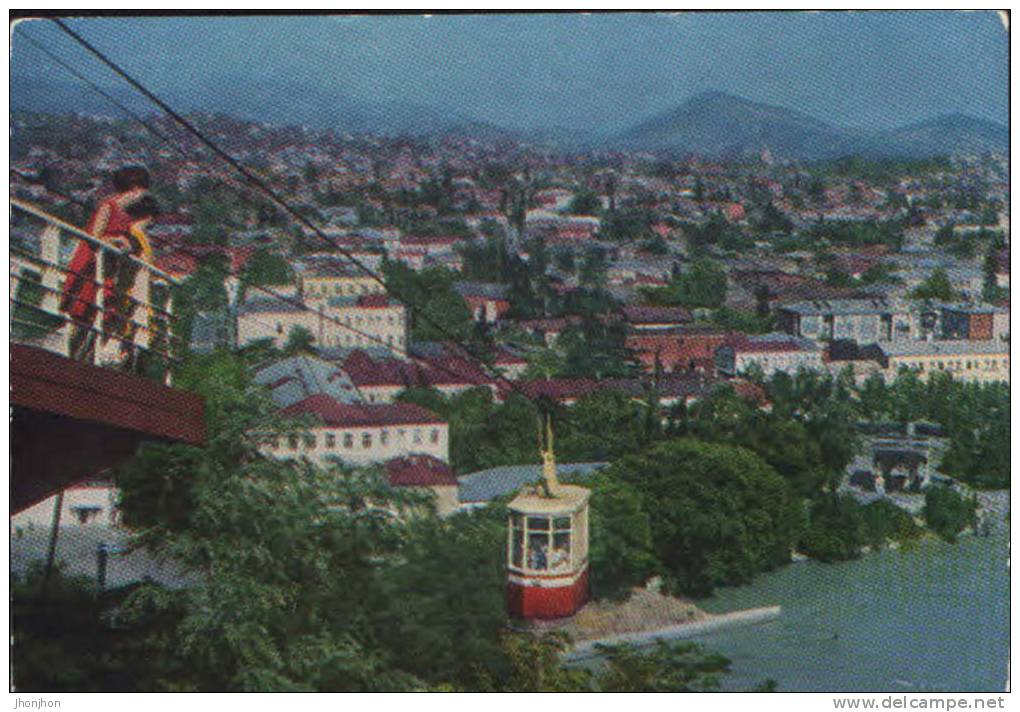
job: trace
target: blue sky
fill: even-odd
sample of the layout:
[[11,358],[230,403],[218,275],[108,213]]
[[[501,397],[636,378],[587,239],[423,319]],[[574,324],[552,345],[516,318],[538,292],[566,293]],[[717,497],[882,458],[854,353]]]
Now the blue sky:
[[[602,131],[626,128],[707,89],[796,109],[838,125],[887,128],[947,113],[965,113],[1006,123],[1008,119],[1008,35],[994,12],[906,12],[848,13],[730,13],[232,18],[101,18],[72,21],[72,27],[157,91],[179,94],[199,85],[212,90],[238,77],[269,82],[284,91],[290,81],[327,83],[356,97],[405,101],[447,108],[510,128],[571,127]],[[40,20],[24,28],[106,87],[117,82],[53,26]],[[13,72],[65,79],[14,37]]]

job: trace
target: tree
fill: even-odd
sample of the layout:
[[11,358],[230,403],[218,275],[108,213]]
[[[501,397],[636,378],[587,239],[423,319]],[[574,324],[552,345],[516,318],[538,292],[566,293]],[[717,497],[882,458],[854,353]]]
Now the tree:
[[224,275],[229,272],[223,268],[222,262],[213,259],[202,262],[196,271],[186,279],[179,289],[173,294],[175,319],[173,331],[174,353],[179,357],[183,357],[189,348],[194,321],[199,313],[225,313],[230,305],[224,282]]
[[787,562],[799,527],[799,514],[784,480],[756,455],[746,449],[684,438],[659,443],[637,455],[627,456],[608,467],[607,475],[631,484],[640,495],[651,524],[654,550],[675,588],[691,595],[706,595],[719,585],[746,583],[757,574]]
[[294,283],[294,273],[288,261],[281,256],[265,248],[260,248],[254,252],[246,263],[241,275],[241,281],[242,287],[279,285]]
[[701,692],[719,690],[721,676],[730,670],[730,660],[722,655],[707,652],[699,643],[671,642],[658,639],[651,651],[640,651],[632,646],[600,646],[599,650],[605,655],[608,664],[607,669],[599,678],[599,690],[603,692]]
[[799,549],[810,557],[826,562],[838,561],[856,558],[860,555],[865,535],[864,522],[860,506],[851,494],[839,495],[831,494],[817,499],[811,507],[808,526],[800,540]]
[[945,268],[936,268],[931,275],[913,290],[910,295],[914,299],[924,300],[928,299],[948,302],[955,300],[955,294]]
[[471,313],[465,301],[454,289],[455,275],[443,267],[433,267],[417,272],[400,262],[384,260],[381,268],[387,290],[403,303],[415,306],[410,315],[410,341],[447,341],[453,339],[465,340],[471,335],[473,322]]
[[438,685],[451,683],[461,689],[475,689],[482,684],[482,671],[501,670],[505,665],[501,639],[506,629],[505,598],[506,519],[505,502],[500,500],[482,509],[457,514],[445,519],[430,517],[417,519],[410,524],[398,561],[383,574],[383,601],[393,601],[395,605],[380,606],[375,612],[377,635],[387,648],[395,651],[394,664],[399,668],[411,670],[431,684]]
[[382,512],[410,513],[428,504],[419,496],[391,489],[377,470],[353,471],[334,466],[322,469],[300,461],[286,462],[260,457],[256,447],[266,438],[300,432],[300,425],[274,419],[268,398],[251,384],[245,364],[227,353],[189,360],[178,374],[177,384],[206,398],[207,446],[149,445],[116,473],[125,524],[140,532],[134,543],[158,558],[172,559],[186,574],[186,587],[171,589],[143,582],[118,608],[117,619],[134,626],[165,620],[147,644],[160,667],[152,672],[154,688],[186,690],[381,690],[414,689],[423,686],[414,675],[391,667],[390,654],[375,643],[365,626],[380,598],[379,568],[398,550],[405,521]]
[[295,354],[310,351],[315,341],[314,336],[311,331],[305,327],[300,325],[291,326],[287,341],[284,347],[284,353],[289,354]]
[[635,452],[655,438],[659,432],[647,432],[645,412],[656,408],[654,403],[640,404],[628,395],[614,390],[599,390],[581,398],[573,405],[558,432],[557,452],[564,461],[611,461]]
[[596,215],[602,210],[602,204],[598,195],[592,191],[582,190],[575,193],[568,206],[568,212],[573,214],[588,215]]
[[503,465],[513,465],[537,462],[538,454],[535,445],[535,412],[533,403],[516,392],[508,396],[502,404],[494,404],[491,391],[484,387],[476,387],[451,396],[444,396],[433,389],[407,389],[398,396],[398,400],[423,406],[443,416],[449,424],[450,436],[450,460],[454,470],[460,474]]
[[931,486],[926,490],[923,516],[928,526],[946,541],[953,542],[964,529],[975,526],[977,522],[977,501],[975,496],[964,496],[951,487],[941,486]]
[[596,598],[627,596],[634,587],[643,585],[661,569],[654,550],[651,522],[643,507],[640,494],[632,485],[618,480],[601,471],[584,479],[565,478],[591,489],[589,530],[590,534],[589,553],[592,591]]
[[727,289],[727,279],[725,270],[718,264],[706,259],[699,259],[694,262],[688,272],[680,276],[674,283],[676,294],[676,300],[679,305],[691,308],[705,307],[710,308],[720,307],[725,301]]

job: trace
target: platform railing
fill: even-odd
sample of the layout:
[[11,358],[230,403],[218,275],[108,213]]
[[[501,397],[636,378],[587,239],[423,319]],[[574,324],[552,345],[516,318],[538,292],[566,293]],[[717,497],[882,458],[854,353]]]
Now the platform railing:
[[[169,384],[172,364],[176,358],[173,305],[178,280],[155,266],[103,241],[26,201],[11,197],[10,245],[10,332],[12,341],[42,348],[72,359],[161,379]],[[94,290],[90,300],[75,292],[84,313],[72,317],[64,287],[72,276],[81,283],[91,280]],[[72,275],[71,258],[82,245],[93,251],[94,269]]]

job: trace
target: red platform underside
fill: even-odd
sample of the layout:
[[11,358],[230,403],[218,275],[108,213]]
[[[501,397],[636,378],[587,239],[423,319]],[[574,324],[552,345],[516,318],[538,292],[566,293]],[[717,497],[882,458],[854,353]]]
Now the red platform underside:
[[512,617],[526,619],[552,619],[572,616],[588,601],[589,593],[588,570],[586,569],[572,585],[556,587],[541,587],[509,582],[507,590],[508,610]]

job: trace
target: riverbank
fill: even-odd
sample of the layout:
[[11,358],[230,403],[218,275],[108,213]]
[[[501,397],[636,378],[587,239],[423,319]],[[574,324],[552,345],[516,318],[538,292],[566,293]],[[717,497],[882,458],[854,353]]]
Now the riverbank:
[[564,658],[571,661],[583,661],[600,656],[597,646],[627,644],[639,646],[650,645],[659,640],[683,640],[709,634],[729,627],[759,623],[775,620],[781,613],[781,606],[765,606],[721,614],[705,614],[701,619],[653,629],[619,634],[601,638],[578,641]]

